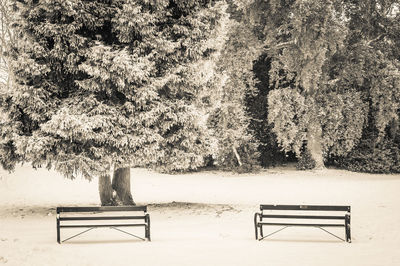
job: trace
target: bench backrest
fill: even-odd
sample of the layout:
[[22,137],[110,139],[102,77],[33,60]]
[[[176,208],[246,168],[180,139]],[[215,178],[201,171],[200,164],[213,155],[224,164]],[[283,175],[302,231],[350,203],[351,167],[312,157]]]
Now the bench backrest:
[[291,210],[296,211],[294,210],[305,211],[343,211],[350,212],[351,209],[350,206],[337,206],[317,205],[267,205],[263,204],[259,206],[261,211],[266,210]]
[[134,211],[140,211],[147,212],[147,206],[102,206],[100,207],[57,207],[56,211],[57,213],[58,214],[64,212],[113,212]]

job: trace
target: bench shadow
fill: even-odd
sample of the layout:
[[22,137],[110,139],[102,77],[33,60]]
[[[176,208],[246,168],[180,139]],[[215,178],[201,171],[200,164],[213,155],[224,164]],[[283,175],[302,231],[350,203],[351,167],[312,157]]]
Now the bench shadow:
[[122,239],[120,240],[79,240],[62,242],[62,245],[72,245],[91,244],[118,244],[129,243],[133,243],[150,242],[138,239]]
[[270,238],[269,239],[265,239],[258,241],[261,242],[286,242],[309,243],[347,243],[344,241],[336,240],[334,239],[330,240],[326,239],[322,240],[316,239],[285,239],[279,238],[281,239],[275,238],[276,239]]

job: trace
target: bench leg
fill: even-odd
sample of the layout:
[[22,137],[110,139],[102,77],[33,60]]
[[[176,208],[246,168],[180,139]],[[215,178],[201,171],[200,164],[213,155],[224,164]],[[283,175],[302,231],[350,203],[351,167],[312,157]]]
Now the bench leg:
[[[259,213],[255,213],[254,218],[255,234],[256,241],[257,240],[262,239],[263,237],[263,228],[261,224],[259,224],[259,220],[261,223],[262,219],[262,215]],[[260,238],[258,233],[258,232],[260,233]],[[259,219],[256,218],[259,217]]]
[[258,240],[258,228],[257,219],[258,213],[255,213],[254,218],[255,235],[255,239]]
[[145,230],[146,230],[145,234],[145,238],[149,240],[147,241],[151,241],[150,232],[150,227],[148,226],[146,226]]
[[60,241],[60,222],[58,218],[56,220],[57,226],[56,231],[57,229],[57,241],[60,245],[61,242]]
[[146,214],[145,221],[148,224],[145,227],[145,238],[146,238],[150,241],[151,241],[150,230],[150,218],[149,214]]
[[[264,238],[263,230],[263,226],[261,225],[259,226],[260,230],[260,233],[261,239]],[[261,223],[263,219],[262,216],[263,213],[261,213],[260,215],[259,213],[260,221]]]
[[346,242],[351,243],[351,233],[350,220],[350,216],[351,215],[347,214],[345,216],[345,226],[346,238]]

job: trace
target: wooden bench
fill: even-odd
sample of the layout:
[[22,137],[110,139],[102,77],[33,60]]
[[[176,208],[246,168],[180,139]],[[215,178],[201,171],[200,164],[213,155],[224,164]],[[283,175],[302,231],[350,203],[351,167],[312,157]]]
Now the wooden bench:
[[[101,207],[57,207],[56,211],[57,215],[56,219],[57,227],[57,242],[59,243],[64,242],[84,233],[93,229],[98,228],[105,227],[117,230],[143,240],[147,240],[151,241],[150,234],[150,217],[147,211],[147,206],[103,206]],[[60,228],[89,228],[87,230],[61,241],[60,236]],[[120,229],[122,227],[145,227],[145,238],[142,238]],[[140,211],[140,215],[136,215],[136,214]],[[135,215],[128,214],[129,213],[134,213]],[[83,212],[85,215],[81,216]]]
[[[274,234],[288,227],[300,226],[307,227],[316,227],[342,240],[351,243],[350,222],[350,206],[334,206],[312,205],[260,205],[260,209],[261,213],[255,213],[254,217],[255,233],[256,240],[261,240]],[[327,227],[345,227],[345,239],[339,237],[323,228]],[[283,226],[278,230],[265,236],[264,236],[263,231],[263,226]],[[313,222],[307,222],[313,219]],[[341,215],[337,214],[341,211]]]

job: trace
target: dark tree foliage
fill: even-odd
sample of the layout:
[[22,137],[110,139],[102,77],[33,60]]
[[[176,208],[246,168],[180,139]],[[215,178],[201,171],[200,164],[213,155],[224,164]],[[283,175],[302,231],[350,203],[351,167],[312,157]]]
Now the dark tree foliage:
[[388,130],[387,135],[381,140],[377,141],[379,133],[377,129],[374,125],[374,119],[370,113],[368,125],[363,131],[363,135],[358,145],[345,157],[331,157],[329,163],[334,166],[356,172],[379,173],[400,173],[400,137],[398,133],[394,131],[393,127],[394,127],[398,128],[398,125],[391,125],[394,126]]
[[267,54],[263,54],[253,63],[253,72],[256,79],[255,87],[257,91],[253,94],[247,94],[246,103],[250,118],[251,116],[250,128],[258,142],[260,143],[258,149],[260,154],[259,159],[261,166],[266,167],[278,165],[289,161],[293,161],[296,159],[293,153],[285,153],[278,145],[276,137],[272,130],[272,126],[269,124],[267,119],[268,115],[268,93],[273,89],[270,85],[269,75],[271,60]]

